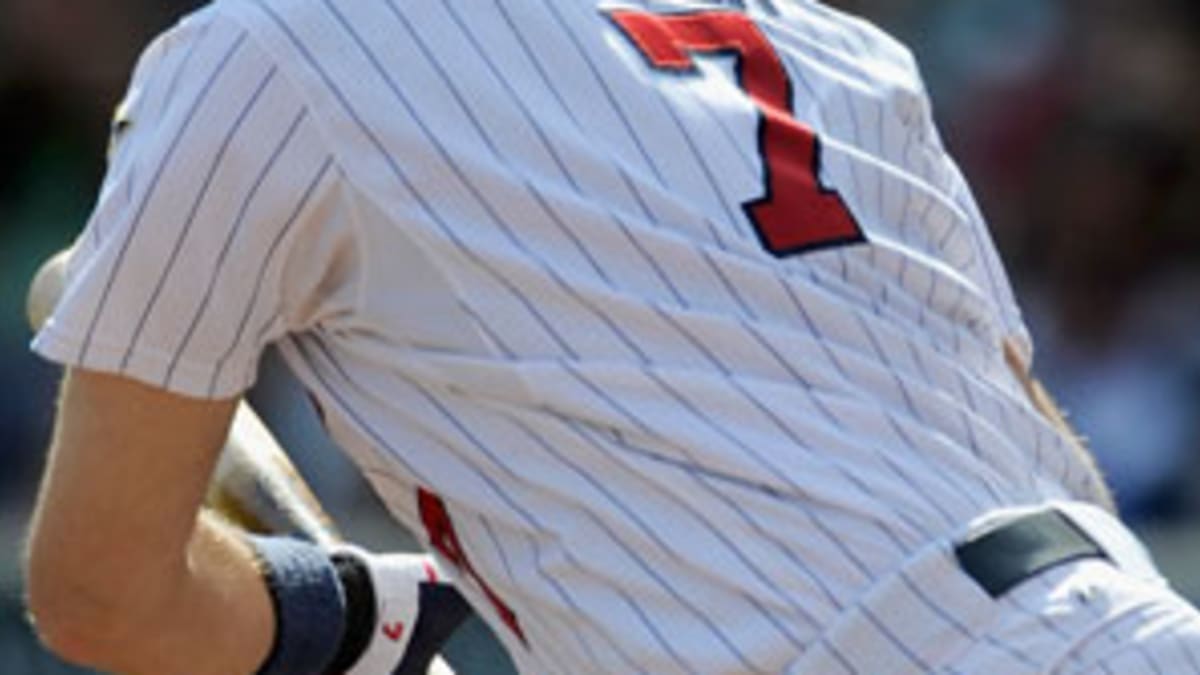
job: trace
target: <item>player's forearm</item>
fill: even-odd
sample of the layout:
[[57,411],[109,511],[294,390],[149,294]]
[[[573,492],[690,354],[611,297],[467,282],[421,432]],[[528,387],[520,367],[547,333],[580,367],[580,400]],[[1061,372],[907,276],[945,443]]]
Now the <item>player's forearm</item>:
[[223,541],[207,520],[196,521],[207,482],[227,433],[236,401],[202,401],[175,396],[126,378],[72,369],[65,378],[57,424],[30,537],[28,568],[29,607],[45,642],[68,660],[121,673],[154,673],[239,672],[229,667],[198,671],[207,660],[185,660],[201,653],[227,664],[250,659],[228,641],[239,636],[254,640],[261,622],[260,600],[246,574],[255,572],[251,558],[237,553],[236,541]]
[[172,672],[220,675],[254,672],[262,663],[270,648],[275,626],[275,618],[269,595],[250,548],[233,529],[222,525],[216,517],[204,513],[199,520],[189,548],[187,569],[170,615],[164,618],[161,642],[151,655],[155,664],[140,671],[150,675]]
[[[254,672],[264,659],[273,639],[274,615],[268,594],[250,550],[233,531],[206,515],[199,518],[184,560],[180,565],[143,566],[137,576],[110,579],[105,590],[92,589],[92,601],[81,609],[46,608],[44,599],[33,611],[52,618],[41,632],[51,648],[73,663],[127,675],[160,675],[164,673],[188,673],[192,675],[227,675]],[[57,604],[79,601],[79,595],[68,590],[70,597],[57,599]]]

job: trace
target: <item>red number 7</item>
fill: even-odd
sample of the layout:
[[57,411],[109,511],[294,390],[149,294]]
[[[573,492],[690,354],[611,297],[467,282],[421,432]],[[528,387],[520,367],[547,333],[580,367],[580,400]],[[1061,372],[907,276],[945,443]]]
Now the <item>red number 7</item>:
[[818,177],[821,154],[820,140],[812,130],[793,116],[791,81],[776,51],[756,25],[744,15],[730,10],[660,15],[637,10],[613,10],[608,14],[655,69],[687,74],[699,73],[691,54],[695,52],[733,55],[740,84],[761,112],[757,142],[763,161],[765,195],[742,204],[765,249],[779,258],[820,248],[858,243],[865,240],[859,225],[837,192],[822,186]]

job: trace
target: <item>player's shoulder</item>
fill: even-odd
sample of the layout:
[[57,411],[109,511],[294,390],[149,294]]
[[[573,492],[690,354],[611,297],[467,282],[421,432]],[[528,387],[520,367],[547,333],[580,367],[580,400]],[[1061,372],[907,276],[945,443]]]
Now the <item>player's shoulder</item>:
[[135,84],[159,71],[171,71],[186,63],[196,60],[196,52],[209,47],[218,48],[222,45],[248,43],[251,48],[254,41],[245,39],[250,27],[224,10],[225,3],[217,1],[200,7],[184,14],[171,25],[156,36],[144,49],[135,67],[133,80]]

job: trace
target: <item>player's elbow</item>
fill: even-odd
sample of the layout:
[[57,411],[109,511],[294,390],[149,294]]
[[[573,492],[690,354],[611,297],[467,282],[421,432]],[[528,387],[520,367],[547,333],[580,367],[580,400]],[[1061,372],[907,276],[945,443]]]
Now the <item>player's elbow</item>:
[[98,666],[98,649],[93,643],[96,639],[84,628],[85,624],[70,617],[69,613],[60,607],[48,602],[41,596],[30,592],[27,601],[28,616],[39,640],[46,649],[68,663],[79,666]]
[[130,602],[121,601],[97,577],[81,572],[68,561],[33,547],[29,553],[26,564],[26,606],[29,618],[41,642],[51,651],[68,663],[106,670],[115,670],[137,647],[138,628],[133,624],[142,623]]
[[107,622],[100,618],[94,620],[86,616],[79,606],[67,596],[72,594],[54,574],[31,564],[26,574],[26,606],[28,616],[39,639],[46,648],[67,662],[80,666],[94,665],[97,648],[93,643],[97,641],[97,636],[86,629],[89,624],[106,626]]

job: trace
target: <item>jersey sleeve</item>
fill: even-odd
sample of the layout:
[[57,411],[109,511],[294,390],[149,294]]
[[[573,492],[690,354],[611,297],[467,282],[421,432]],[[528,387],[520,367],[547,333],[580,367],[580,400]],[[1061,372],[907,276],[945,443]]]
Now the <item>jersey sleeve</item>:
[[92,215],[74,246],[63,297],[32,345],[37,353],[65,365],[124,375],[186,396],[227,399],[252,384],[264,346],[310,321],[315,301],[300,294],[320,287],[328,252],[341,245],[322,227],[341,216],[339,171],[298,91],[242,26],[210,9],[193,14],[152,43],[139,60],[126,97],[115,116],[108,171]]

